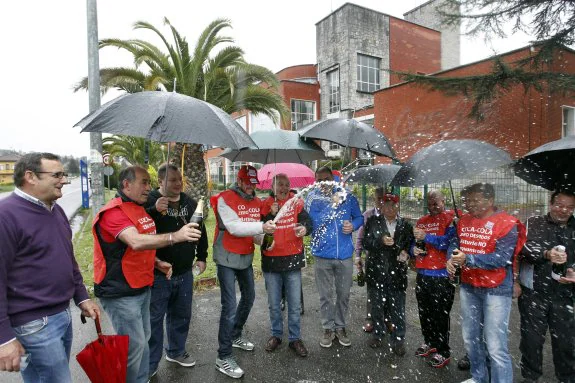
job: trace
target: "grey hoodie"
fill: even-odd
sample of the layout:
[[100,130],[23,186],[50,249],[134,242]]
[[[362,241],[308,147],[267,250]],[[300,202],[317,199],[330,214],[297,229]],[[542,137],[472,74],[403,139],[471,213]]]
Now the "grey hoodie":
[[[235,211],[226,204],[222,197],[218,197],[217,209],[218,223],[219,227],[224,227],[231,235],[239,237],[258,236],[263,234],[263,222],[242,222]],[[253,263],[253,254],[243,255],[238,254],[227,251],[223,246],[223,237],[224,231],[220,230],[218,235],[213,244],[213,258],[216,264],[231,268],[240,270],[248,268]],[[237,193],[243,198],[247,200],[251,200],[258,197],[244,193],[235,183],[230,189]],[[256,238],[255,242],[261,242],[261,238]]]

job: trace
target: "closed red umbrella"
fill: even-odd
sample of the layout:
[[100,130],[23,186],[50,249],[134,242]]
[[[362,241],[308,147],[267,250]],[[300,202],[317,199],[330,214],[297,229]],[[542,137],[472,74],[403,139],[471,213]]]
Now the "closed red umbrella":
[[[126,375],[129,339],[129,335],[103,335],[98,317],[95,321],[98,339],[88,344],[81,352],[76,355],[76,359],[81,366],[92,383],[122,383],[126,381]],[[82,323],[87,322],[82,315]]]
[[260,182],[257,187],[263,190],[272,189],[272,180],[274,175],[282,173],[287,175],[287,176],[290,181],[290,187],[295,188],[300,188],[308,186],[315,182],[315,173],[308,167],[302,164],[292,163],[274,163],[263,166],[258,172],[258,178]]

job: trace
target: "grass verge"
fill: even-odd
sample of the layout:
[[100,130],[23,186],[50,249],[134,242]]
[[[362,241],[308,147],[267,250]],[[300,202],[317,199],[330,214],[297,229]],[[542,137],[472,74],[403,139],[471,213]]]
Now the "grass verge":
[[[81,209],[78,213],[85,217],[80,229],[75,235],[73,240],[75,256],[81,272],[83,276],[84,282],[91,296],[93,296],[93,238],[91,228],[93,217],[91,209]],[[206,264],[206,270],[200,276],[196,278],[196,286],[201,289],[206,288],[209,284],[204,285],[201,281],[203,279],[212,279],[216,277],[216,264],[214,263],[212,254],[213,250],[211,245],[213,241],[216,221],[213,214],[209,214],[208,218],[205,221],[209,244],[208,249],[208,258]],[[257,245],[256,248],[253,265],[255,278],[261,277],[261,254]],[[106,200],[112,199],[114,191],[106,195]]]

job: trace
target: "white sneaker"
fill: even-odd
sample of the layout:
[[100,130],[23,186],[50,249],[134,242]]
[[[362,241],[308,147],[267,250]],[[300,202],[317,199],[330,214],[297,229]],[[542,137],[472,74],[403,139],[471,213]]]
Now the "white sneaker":
[[166,355],[165,358],[168,362],[176,363],[184,367],[191,367],[195,366],[196,362],[187,351],[184,354],[178,357],[172,358]]
[[471,378],[469,379],[468,379],[460,383],[475,383],[475,381]]
[[233,378],[238,379],[243,376],[244,372],[238,365],[234,358],[232,356],[222,359],[216,358],[216,363],[215,368],[224,374]]
[[240,337],[240,338],[235,339],[232,343],[232,347],[239,348],[246,351],[250,351],[254,350],[254,344]]

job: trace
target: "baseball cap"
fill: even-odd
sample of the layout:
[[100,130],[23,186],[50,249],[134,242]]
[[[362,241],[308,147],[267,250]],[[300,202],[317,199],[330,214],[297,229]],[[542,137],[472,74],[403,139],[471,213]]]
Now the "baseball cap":
[[385,193],[383,197],[383,202],[386,202],[391,201],[395,203],[398,203],[399,201],[399,196],[389,193]]
[[258,184],[259,182],[258,178],[257,177],[257,171],[253,166],[247,165],[243,165],[238,172],[237,177],[237,178],[243,180],[241,181],[247,182],[253,184]]

